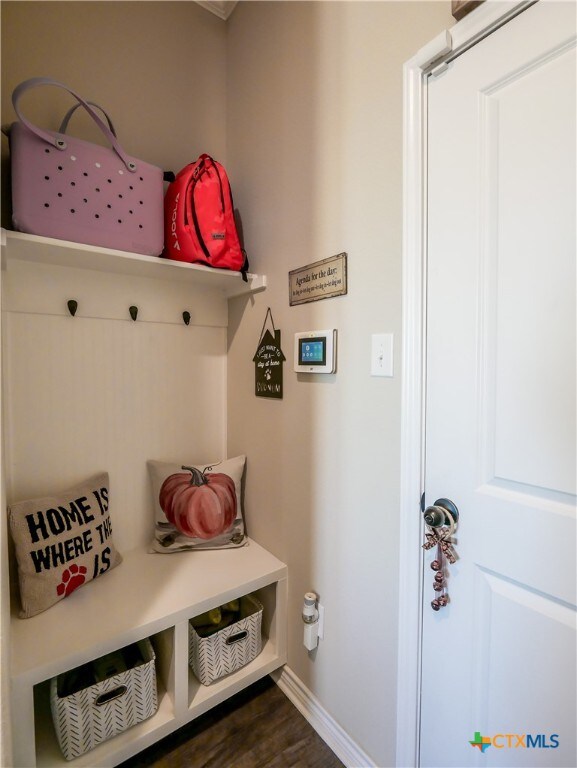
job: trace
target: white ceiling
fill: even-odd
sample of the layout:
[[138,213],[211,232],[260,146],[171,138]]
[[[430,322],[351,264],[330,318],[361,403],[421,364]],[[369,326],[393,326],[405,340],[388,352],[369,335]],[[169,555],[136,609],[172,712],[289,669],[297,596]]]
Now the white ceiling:
[[237,4],[238,0],[196,0],[197,4],[198,4],[210,12],[225,20],[230,16]]

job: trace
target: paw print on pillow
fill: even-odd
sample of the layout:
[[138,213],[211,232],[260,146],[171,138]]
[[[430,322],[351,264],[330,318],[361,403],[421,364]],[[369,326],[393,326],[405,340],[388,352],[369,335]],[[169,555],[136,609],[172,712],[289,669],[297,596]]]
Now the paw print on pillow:
[[68,596],[77,588],[83,584],[86,580],[85,575],[87,571],[86,567],[73,564],[71,566],[63,571],[61,583],[57,587],[56,591],[59,596]]

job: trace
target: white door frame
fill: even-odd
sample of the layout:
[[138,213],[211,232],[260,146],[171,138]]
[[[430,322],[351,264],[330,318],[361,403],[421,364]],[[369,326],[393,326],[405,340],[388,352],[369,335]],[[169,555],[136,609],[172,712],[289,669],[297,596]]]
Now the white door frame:
[[419,765],[420,698],[421,676],[422,554],[423,528],[420,501],[424,486],[424,414],[426,331],[425,322],[426,282],[427,98],[428,73],[442,67],[532,4],[536,0],[489,0],[450,29],[443,32],[425,46],[404,65],[403,127],[403,315],[401,443],[399,618],[397,692],[397,722],[396,767],[413,768]]

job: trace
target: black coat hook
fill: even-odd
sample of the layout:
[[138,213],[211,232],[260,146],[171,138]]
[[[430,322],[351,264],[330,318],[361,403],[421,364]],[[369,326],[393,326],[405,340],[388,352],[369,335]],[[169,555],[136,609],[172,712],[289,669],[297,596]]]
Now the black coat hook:
[[75,316],[78,307],[78,303],[75,299],[70,299],[67,303],[67,305],[69,312],[71,316]]
[[187,324],[187,327],[190,323],[191,317],[190,312],[186,311],[185,310],[182,314],[183,320],[186,326]]
[[138,308],[134,305],[129,308],[130,315],[133,321],[136,321],[138,314]]

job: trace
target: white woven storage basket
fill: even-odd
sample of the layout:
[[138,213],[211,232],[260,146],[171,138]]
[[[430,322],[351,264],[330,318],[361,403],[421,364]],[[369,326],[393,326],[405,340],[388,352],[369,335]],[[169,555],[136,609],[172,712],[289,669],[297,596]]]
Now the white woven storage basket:
[[154,651],[149,639],[145,639],[136,643],[145,662],[67,696],[58,696],[58,677],[51,680],[50,696],[53,721],[61,750],[66,760],[71,760],[92,749],[102,742],[111,738],[153,715],[157,708],[157,694]]
[[240,599],[242,619],[207,637],[201,637],[189,621],[189,662],[196,676],[203,685],[208,685],[216,680],[237,670],[249,663],[258,656],[262,649],[261,627],[263,606],[253,595],[246,595]]

